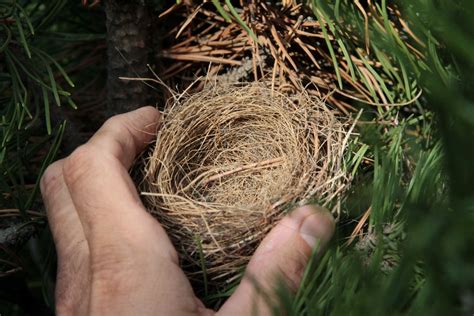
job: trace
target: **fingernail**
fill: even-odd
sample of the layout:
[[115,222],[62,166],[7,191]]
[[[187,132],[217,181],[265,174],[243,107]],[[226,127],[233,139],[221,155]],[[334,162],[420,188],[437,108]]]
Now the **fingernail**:
[[321,242],[325,243],[331,238],[334,230],[334,222],[331,214],[326,210],[315,206],[309,205],[307,206],[303,206],[301,212],[306,212],[305,217],[299,231],[301,237],[313,250],[316,246],[317,248]]
[[306,242],[312,249],[316,247],[316,246],[319,242],[319,239],[315,237],[315,233],[314,233],[317,228],[317,225],[312,218],[314,216],[309,216],[303,223],[300,229],[300,234],[303,240],[307,241]]

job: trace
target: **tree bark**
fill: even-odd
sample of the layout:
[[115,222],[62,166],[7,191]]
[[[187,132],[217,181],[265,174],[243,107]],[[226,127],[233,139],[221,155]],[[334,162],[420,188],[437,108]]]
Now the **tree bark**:
[[108,0],[105,1],[107,34],[108,75],[107,84],[107,111],[109,116],[119,113],[127,112],[142,106],[150,104],[151,98],[151,90],[142,81],[130,81],[118,79],[120,77],[139,77],[144,78],[150,76],[147,67],[151,53],[151,38],[150,34],[151,24],[151,12],[145,4],[145,0]]

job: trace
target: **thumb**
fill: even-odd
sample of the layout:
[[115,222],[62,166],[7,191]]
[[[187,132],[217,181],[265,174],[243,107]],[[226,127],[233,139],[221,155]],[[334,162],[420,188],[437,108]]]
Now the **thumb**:
[[332,215],[324,208],[312,205],[308,205],[295,209],[292,213],[281,220],[277,225],[261,243],[248,265],[243,280],[234,293],[227,301],[218,313],[222,315],[271,315],[267,296],[274,293],[279,281],[283,281],[291,290],[296,291],[298,288],[307,263],[315,246],[320,250],[329,241],[333,234],[335,226]]

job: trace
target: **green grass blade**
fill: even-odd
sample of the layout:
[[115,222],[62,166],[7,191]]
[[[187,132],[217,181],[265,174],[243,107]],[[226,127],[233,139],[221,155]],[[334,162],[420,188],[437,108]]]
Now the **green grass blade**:
[[233,21],[232,20],[231,18],[222,6],[219,1],[220,0],[211,0],[213,4],[219,13],[225,20],[225,21],[229,23]]
[[59,127],[57,132],[52,143],[52,146],[42,163],[38,176],[32,191],[25,206],[25,209],[29,209],[32,205],[35,200],[37,194],[39,190],[39,186],[40,180],[42,175],[46,169],[53,161],[56,156],[60,146],[66,125],[66,122],[63,122]]
[[67,102],[70,107],[76,110],[79,108],[77,106],[71,98],[67,98]]
[[195,242],[198,247],[199,259],[203,276],[204,290],[205,296],[208,296],[208,286],[207,271],[206,267],[205,258],[200,237],[197,234],[194,239],[195,239]]
[[[335,72],[337,78],[339,89],[343,89],[342,79],[340,74],[339,67],[333,46],[329,37],[328,30],[327,32],[326,25],[331,25],[331,22],[325,18],[322,17],[323,13],[317,9],[317,3],[320,1],[315,1],[317,2],[313,2],[313,11],[319,23],[320,23],[322,32],[330,54]],[[327,24],[325,22],[326,20]],[[333,36],[335,36],[334,33]]]
[[241,18],[233,6],[230,0],[225,0],[225,2],[230,11],[232,15],[241,26],[249,35],[255,42],[258,42],[257,36],[255,34],[247,25]]
[[24,10],[22,6],[21,6],[17,3],[16,2],[16,7],[23,15],[24,19],[27,24],[30,31],[31,35],[34,35],[35,33],[34,28],[30,19],[28,15],[25,10]]
[[18,31],[20,37],[20,41],[25,50],[26,53],[29,59],[30,58],[31,60],[31,52],[29,48],[28,42],[27,42],[25,34],[21,21],[20,17],[17,15],[15,15],[16,23]]
[[49,60],[50,62],[54,64],[54,65],[58,70],[69,85],[71,87],[75,87],[74,83],[73,82],[64,69],[56,60],[46,53],[38,49],[34,48],[33,47],[33,51],[44,58],[45,59]]
[[44,67],[46,68],[50,82],[54,98],[56,102],[57,106],[61,106],[60,96],[59,96],[57,84],[50,66],[48,66],[45,62]]
[[46,126],[48,135],[52,135],[51,134],[52,131],[51,126],[50,107],[48,93],[46,89],[42,87],[44,106],[44,110]]
[[355,71],[353,63],[349,53],[347,49],[344,44],[344,43],[341,39],[337,39],[337,43],[338,43],[340,48],[347,63],[349,68],[349,72],[353,81],[356,81]]

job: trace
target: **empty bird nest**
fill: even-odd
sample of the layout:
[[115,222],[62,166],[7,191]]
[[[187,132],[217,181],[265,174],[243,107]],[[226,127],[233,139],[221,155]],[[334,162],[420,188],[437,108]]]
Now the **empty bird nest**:
[[190,95],[176,95],[167,106],[164,112],[164,120],[157,134],[156,143],[144,161],[145,174],[141,186],[146,206],[165,228],[181,256],[183,268],[192,280],[220,284],[227,283],[235,279],[243,269],[258,244],[280,218],[294,206],[314,201],[324,205],[336,199],[347,185],[346,175],[341,169],[341,162],[347,142],[346,124],[320,100],[303,92],[288,94],[273,90],[262,82],[246,84],[225,85],[211,84],[200,92]]

